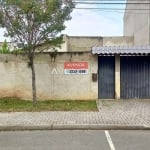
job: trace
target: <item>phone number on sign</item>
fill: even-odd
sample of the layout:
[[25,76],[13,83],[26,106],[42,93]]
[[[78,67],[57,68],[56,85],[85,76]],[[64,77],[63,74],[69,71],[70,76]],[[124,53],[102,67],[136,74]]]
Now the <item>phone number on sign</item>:
[[65,70],[65,74],[88,74],[88,70]]

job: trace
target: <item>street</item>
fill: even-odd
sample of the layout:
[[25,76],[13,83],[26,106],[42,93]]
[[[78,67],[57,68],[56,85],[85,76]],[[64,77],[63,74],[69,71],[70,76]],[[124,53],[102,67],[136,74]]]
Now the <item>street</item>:
[[24,131],[4,132],[0,132],[0,150],[135,150],[133,149],[140,150],[149,150],[150,145],[149,140],[150,142],[150,131],[141,131],[137,130],[131,131],[123,130],[125,131],[103,131],[95,130],[89,131],[91,130],[75,131],[76,130],[70,131],[58,131],[52,130],[54,131]]

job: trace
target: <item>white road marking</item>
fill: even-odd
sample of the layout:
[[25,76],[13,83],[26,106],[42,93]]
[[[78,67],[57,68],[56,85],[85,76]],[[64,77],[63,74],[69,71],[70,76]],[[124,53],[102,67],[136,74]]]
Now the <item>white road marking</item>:
[[110,150],[115,150],[115,147],[110,136],[109,131],[106,130],[105,133],[108,143],[110,147]]

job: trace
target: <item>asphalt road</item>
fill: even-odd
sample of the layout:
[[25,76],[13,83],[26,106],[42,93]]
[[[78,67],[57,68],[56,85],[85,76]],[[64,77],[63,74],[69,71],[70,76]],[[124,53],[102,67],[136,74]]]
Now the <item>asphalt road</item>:
[[90,131],[84,130],[86,131],[24,131],[4,132],[0,132],[0,150],[149,150],[150,148],[150,131]]

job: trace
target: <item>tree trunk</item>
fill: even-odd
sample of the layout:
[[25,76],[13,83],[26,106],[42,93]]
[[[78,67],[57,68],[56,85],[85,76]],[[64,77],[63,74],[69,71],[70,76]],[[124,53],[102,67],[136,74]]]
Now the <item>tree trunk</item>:
[[35,107],[37,102],[36,91],[36,79],[35,72],[34,59],[32,58],[33,59],[29,61],[31,61],[31,65],[32,77],[32,96],[33,100],[33,104]]

